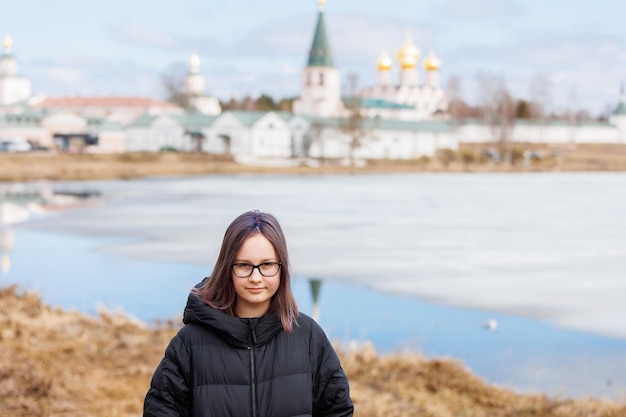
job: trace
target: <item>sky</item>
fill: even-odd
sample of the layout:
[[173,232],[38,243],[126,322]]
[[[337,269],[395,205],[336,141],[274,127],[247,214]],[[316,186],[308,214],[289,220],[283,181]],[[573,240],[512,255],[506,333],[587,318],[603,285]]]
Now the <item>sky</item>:
[[[164,98],[163,77],[186,68],[190,55],[197,52],[201,63],[200,71],[206,78],[206,92],[223,100],[268,94],[277,99],[297,96],[313,35],[318,9],[317,0],[182,0],[177,2],[161,0],[118,0],[79,2],[72,0],[43,1],[39,0],[7,1],[0,14],[0,36],[11,36],[21,75],[31,78],[33,93],[56,97],[67,95],[91,96],[96,95],[140,96]],[[360,88],[376,82],[375,62],[384,49],[394,58],[408,31],[424,58],[431,50],[442,60],[441,83],[445,88],[452,76],[460,80],[460,94],[468,103],[477,104],[484,98],[480,79],[501,78],[515,97],[526,99],[542,97],[551,111],[587,110],[594,115],[605,113],[617,105],[621,85],[626,79],[626,2],[615,0],[582,1],[578,0],[384,0],[327,0],[324,11],[334,62],[341,72],[343,85],[347,85],[348,74],[356,74]],[[537,85],[543,86],[537,94]]]

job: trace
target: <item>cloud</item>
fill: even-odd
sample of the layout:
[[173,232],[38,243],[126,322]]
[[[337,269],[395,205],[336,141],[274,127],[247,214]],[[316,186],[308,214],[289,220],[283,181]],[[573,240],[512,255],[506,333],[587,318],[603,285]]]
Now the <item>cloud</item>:
[[[404,41],[406,30],[410,31],[414,42],[421,46],[431,42],[432,34],[428,28],[416,28],[412,22],[392,17],[384,17],[362,13],[343,13],[326,16],[326,26],[336,65],[370,65],[373,69],[374,63],[383,49],[394,55]],[[289,19],[275,19],[233,38],[229,45],[224,45],[224,49],[228,49],[248,58],[280,59],[288,57],[296,62],[305,64],[314,34],[316,17],[308,15]]]
[[371,68],[375,68],[375,63],[383,49],[391,56],[394,57],[404,42],[408,31],[414,44],[424,52],[432,43],[433,34],[427,25],[418,27],[408,19],[400,19],[393,17],[383,17],[365,14],[352,14],[343,14],[336,17],[336,24],[333,28],[333,40],[335,44],[339,60],[347,65],[367,65]]
[[442,8],[445,14],[454,19],[480,21],[497,18],[506,18],[519,17],[519,14],[525,11],[524,7],[516,1],[509,0],[505,1],[499,0],[446,0]]
[[[383,49],[394,58],[404,41],[406,32],[410,31],[413,40],[425,55],[432,44],[432,31],[427,27],[416,27],[411,21],[389,16],[380,16],[364,13],[341,13],[326,16],[326,27],[335,65],[339,68],[344,79],[348,73],[355,73],[360,77],[359,85],[374,81],[376,76],[375,63]],[[291,96],[298,93],[302,68],[306,65],[316,23],[316,16],[305,15],[289,19],[275,19],[267,23],[241,35],[232,41],[230,55],[235,50],[243,59],[237,60],[236,66],[245,61],[250,63],[248,69],[259,77],[263,74],[263,79],[260,86],[250,85],[251,91],[256,91],[260,88],[269,89],[268,83],[276,82],[275,86],[280,93]],[[287,73],[281,73],[280,68],[288,68]],[[291,91],[286,91],[285,84],[291,86]]]
[[159,49],[173,50],[181,46],[179,39],[175,36],[169,33],[139,24],[123,24],[121,25],[113,26],[109,28],[109,33],[116,39],[123,42],[139,46],[146,46]]
[[98,62],[86,59],[82,61],[65,58],[65,59],[37,61],[36,65],[31,65],[29,76],[32,82],[34,94],[42,93],[51,96],[79,95],[84,96],[97,95],[142,96],[159,98],[164,96],[160,83],[160,75],[158,71],[129,61],[117,61],[103,60]]
[[[466,85],[474,82],[477,75],[483,73],[492,73],[503,77],[514,95],[521,98],[529,98],[529,84],[536,75],[543,75],[551,80],[553,105],[557,108],[566,106],[572,90],[575,90],[580,107],[589,109],[596,113],[601,112],[606,106],[616,102],[619,83],[624,76],[623,70],[626,66],[626,51],[620,38],[604,35],[571,35],[546,32],[536,32],[532,34],[519,34],[516,40],[489,46],[477,45],[446,49],[444,53],[447,58],[444,62],[446,73],[460,76]],[[468,99],[475,102],[479,91],[470,92]]]
[[85,76],[80,71],[73,67],[57,66],[53,66],[48,69],[48,76],[50,81],[63,84],[69,87],[77,87],[83,84],[86,80]]
[[[349,73],[357,74],[361,88],[376,81],[375,61],[384,49],[394,60],[408,29],[424,57],[432,49],[442,60],[442,85],[453,74],[462,77],[464,92],[469,93],[478,73],[490,73],[504,77],[511,91],[518,96],[527,96],[529,82],[536,74],[544,74],[553,80],[555,97],[565,97],[574,85],[581,105],[598,108],[607,102],[614,102],[620,82],[625,76],[626,60],[622,32],[613,30],[614,36],[589,34],[590,26],[565,27],[567,21],[557,28],[545,19],[538,23],[527,10],[528,6],[516,0],[441,0],[438,6],[424,5],[410,13],[353,11],[328,12],[325,16],[328,33],[335,61],[344,82]],[[47,62],[20,62],[22,71],[32,79],[34,88],[47,91],[79,90],[125,94],[160,95],[160,79],[172,62],[180,62],[186,67],[191,52],[200,54],[202,72],[206,77],[208,93],[224,98],[269,93],[275,97],[295,96],[299,93],[302,71],[306,63],[315,27],[317,13],[296,11],[255,19],[244,25],[227,24],[227,20],[244,0],[221,7],[218,13],[212,9],[194,9],[194,24],[205,24],[193,30],[170,31],[170,26],[158,30],[157,24],[124,23],[105,26],[109,39],[99,41],[100,48],[86,49],[97,42],[86,37],[72,40],[72,46],[80,41],[85,44],[83,55],[75,45],[72,54],[62,57],[56,51]],[[397,64],[393,71],[397,77]]]
[[[289,56],[303,56],[310,46],[310,40],[312,39],[314,27],[314,20],[309,16],[301,16],[291,19],[273,19],[262,25],[243,33],[239,33],[237,37],[233,38],[231,47],[240,54],[249,58],[253,57],[274,58]],[[306,30],[303,28],[311,28]]]

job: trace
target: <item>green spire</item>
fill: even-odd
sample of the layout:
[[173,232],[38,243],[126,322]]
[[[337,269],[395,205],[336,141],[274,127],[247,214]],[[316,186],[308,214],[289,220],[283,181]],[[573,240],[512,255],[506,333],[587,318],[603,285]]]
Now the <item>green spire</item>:
[[325,27],[323,10],[319,10],[317,24],[311,48],[309,52],[309,57],[307,66],[312,66],[333,67],[332,54]]

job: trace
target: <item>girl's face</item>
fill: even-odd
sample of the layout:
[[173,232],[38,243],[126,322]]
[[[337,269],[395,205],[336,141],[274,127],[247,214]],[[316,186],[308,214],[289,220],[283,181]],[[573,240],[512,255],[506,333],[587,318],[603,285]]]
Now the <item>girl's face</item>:
[[[231,276],[236,294],[236,311],[238,316],[245,318],[260,317],[269,311],[271,299],[278,290],[280,282],[280,267],[277,267],[277,272],[272,276],[261,275],[261,269],[268,275],[268,271],[273,272],[275,265],[278,261],[274,247],[266,237],[259,232],[246,239],[236,256],[231,269]],[[246,275],[240,271],[248,269],[252,266],[260,266],[252,269],[252,273],[246,278],[235,275],[234,268],[237,268],[238,275]]]

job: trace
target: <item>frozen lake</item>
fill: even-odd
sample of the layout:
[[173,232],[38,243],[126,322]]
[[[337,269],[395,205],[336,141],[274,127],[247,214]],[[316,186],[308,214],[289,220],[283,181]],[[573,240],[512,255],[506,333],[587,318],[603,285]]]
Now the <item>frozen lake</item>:
[[[622,396],[626,389],[626,279],[626,174],[431,174],[335,176],[218,176],[194,178],[53,184],[57,189],[97,189],[108,197],[104,204],[33,219],[17,227],[10,278],[41,291],[45,299],[89,312],[97,302],[120,307],[145,320],[169,318],[180,313],[189,287],[209,273],[227,224],[239,213],[255,208],[275,214],[285,229],[296,279],[295,290],[303,311],[310,307],[307,278],[323,278],[321,324],[338,340],[373,340],[379,351],[388,352],[404,348],[458,358],[488,380],[524,390],[538,389],[555,394]],[[498,318],[498,330],[494,334],[482,328],[483,321]],[[42,262],[28,262],[35,257]]]

